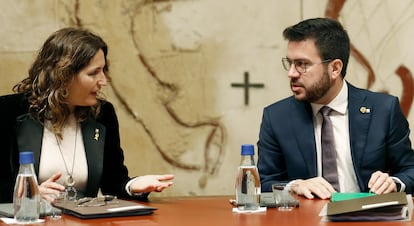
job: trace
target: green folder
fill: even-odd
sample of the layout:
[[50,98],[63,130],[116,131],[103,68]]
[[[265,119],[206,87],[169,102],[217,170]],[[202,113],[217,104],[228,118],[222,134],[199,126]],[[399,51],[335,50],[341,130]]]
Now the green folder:
[[331,202],[347,200],[353,199],[366,197],[375,195],[375,193],[371,193],[362,192],[358,193],[333,193],[331,197]]

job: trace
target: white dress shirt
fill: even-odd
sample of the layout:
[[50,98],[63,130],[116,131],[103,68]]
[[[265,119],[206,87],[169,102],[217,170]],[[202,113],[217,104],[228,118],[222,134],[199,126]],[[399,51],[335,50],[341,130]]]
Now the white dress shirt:
[[[352,159],[350,145],[348,111],[348,88],[346,83],[344,80],[342,88],[338,95],[327,105],[333,110],[329,116],[332,122],[333,128],[333,133],[335,141],[335,146],[337,159],[336,159],[338,171],[338,177],[340,188],[340,192],[360,192],[360,190],[357,181]],[[314,117],[314,126],[317,155],[318,172],[318,176],[322,176],[321,140],[322,115],[318,112],[323,105],[311,103]]]

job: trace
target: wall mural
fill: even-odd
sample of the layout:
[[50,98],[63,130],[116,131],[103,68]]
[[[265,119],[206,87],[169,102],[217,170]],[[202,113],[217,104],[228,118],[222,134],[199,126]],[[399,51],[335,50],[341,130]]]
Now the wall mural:
[[5,95],[27,70],[38,47],[51,32],[66,25],[90,29],[103,37],[110,47],[111,83],[104,91],[117,110],[126,163],[132,176],[147,173],[175,173],[175,186],[158,195],[228,195],[234,192],[234,179],[240,155],[239,149],[242,142],[255,143],[257,139],[263,107],[291,94],[286,73],[280,65],[280,58],[284,56],[286,44],[280,32],[287,26],[296,23],[301,19],[320,16],[340,20],[352,38],[350,65],[347,79],[357,86],[398,96],[403,112],[408,119],[412,129],[414,118],[411,109],[414,97],[413,67],[414,57],[412,49],[414,14],[414,1],[408,0],[361,1],[357,0],[296,0],[287,2],[282,0],[122,0],[93,0],[89,1],[73,0],[15,1],[7,0],[2,4],[10,10],[4,12],[0,19],[3,38],[0,42],[1,64],[8,81],[1,84]]
[[[405,116],[408,117],[413,101],[414,93],[414,83],[412,74],[410,70],[406,66],[402,64],[396,68],[395,73],[401,81],[402,85],[402,94],[400,100],[400,105]],[[358,63],[362,65],[367,72],[367,86],[364,88],[370,89],[376,80],[376,76],[374,71],[369,62],[361,52],[351,43],[351,55],[356,59]],[[326,8],[325,15],[327,18],[338,19],[346,1],[347,0],[329,0]],[[388,90],[382,90],[383,93],[388,93]]]
[[[156,3],[165,1],[139,1],[125,6],[124,13],[128,15],[127,29],[129,33],[129,37],[135,52],[137,51],[136,60],[145,70],[145,75],[150,77],[156,84],[157,92],[162,94],[158,96],[160,105],[166,113],[164,117],[169,117],[176,125],[177,130],[183,129],[190,130],[196,130],[203,128],[203,132],[198,133],[203,141],[203,164],[196,163],[190,160],[183,160],[178,157],[176,153],[171,153],[169,147],[159,142],[163,138],[156,135],[152,127],[148,124],[148,120],[155,120],[149,118],[141,117],[131,106],[131,102],[119,88],[117,79],[112,79],[111,88],[116,98],[127,112],[128,116],[141,126],[157,151],[158,151],[164,160],[174,167],[191,171],[200,171],[205,173],[198,181],[199,188],[205,188],[209,176],[216,174],[220,167],[224,154],[226,139],[226,129],[221,121],[220,117],[208,116],[202,119],[195,121],[186,121],[174,107],[174,103],[179,97],[182,88],[174,82],[163,79],[157,67],[153,65],[152,57],[148,56],[140,41],[142,39],[139,26],[136,24],[143,12],[143,8],[148,7],[155,11],[160,10],[150,6]],[[414,94],[412,73],[405,65],[401,64],[396,68],[395,73],[399,78],[403,85],[400,100],[401,106],[404,113],[407,117],[412,105]],[[366,72],[366,88],[371,89],[376,80],[376,73],[368,60],[360,50],[358,50],[351,42],[351,55],[362,67]],[[70,25],[80,27],[85,27],[83,19],[79,12],[83,2],[79,0],[74,0],[73,5],[69,5],[66,9],[67,13],[71,15]],[[345,0],[328,0],[325,11],[325,17],[332,18],[338,20],[347,1]],[[244,83],[232,83],[230,87],[240,87],[245,89],[244,94],[244,106],[249,105],[249,100],[248,91],[250,87],[263,88],[265,84],[249,84],[249,75],[247,70],[244,75]],[[380,91],[388,94],[388,90],[385,89]],[[181,152],[188,151],[186,147]],[[176,49],[177,53],[180,53],[180,49]],[[186,137],[179,137],[179,139],[186,139]]]
[[[200,135],[203,142],[204,164],[196,164],[195,161],[184,161],[170,153],[169,147],[161,145],[159,141],[161,139],[155,135],[151,127],[147,125],[147,120],[155,120],[153,119],[146,119],[139,116],[130,105],[130,100],[125,95],[122,91],[117,88],[117,80],[112,78],[110,87],[118,100],[131,118],[142,127],[156,149],[160,154],[164,160],[172,166],[182,169],[194,171],[201,171],[205,173],[199,180],[199,188],[205,187],[209,175],[214,175],[217,171],[221,164],[221,160],[224,154],[224,147],[226,139],[226,133],[225,128],[220,121],[220,118],[209,117],[208,119],[201,119],[197,121],[189,122],[182,118],[172,105],[177,99],[180,92],[180,87],[172,82],[164,81],[160,77],[157,68],[153,67],[141,46],[140,39],[139,28],[134,24],[142,12],[142,8],[153,4],[158,1],[140,1],[125,7],[125,11],[129,16],[128,29],[133,47],[137,53],[136,62],[140,63],[146,70],[145,74],[150,76],[155,81],[157,88],[157,92],[164,94],[159,96],[161,105],[167,114],[176,124],[177,130],[183,128],[191,130],[196,130],[202,128],[207,128]],[[80,12],[82,1],[76,0],[73,5],[66,8],[67,13],[71,15],[70,26],[84,28],[85,26],[82,18]],[[187,139],[184,137],[180,137],[180,143],[183,139]],[[192,148],[182,148],[187,150]]]

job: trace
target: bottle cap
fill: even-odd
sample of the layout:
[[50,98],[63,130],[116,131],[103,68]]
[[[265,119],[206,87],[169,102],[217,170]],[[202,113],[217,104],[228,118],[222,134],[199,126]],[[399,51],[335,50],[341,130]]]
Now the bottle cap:
[[22,164],[29,164],[34,162],[33,152],[20,152],[19,157],[19,163]]
[[250,144],[243,144],[241,147],[241,155],[254,155],[254,145]]

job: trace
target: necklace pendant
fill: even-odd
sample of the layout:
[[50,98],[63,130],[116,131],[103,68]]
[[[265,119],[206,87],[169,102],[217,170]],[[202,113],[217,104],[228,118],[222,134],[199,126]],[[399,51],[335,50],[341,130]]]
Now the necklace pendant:
[[76,201],[77,199],[77,190],[72,186],[68,186],[67,188],[66,186],[65,193],[65,200],[70,201]]
[[73,177],[70,175],[69,174],[66,178],[66,185],[70,187],[73,187],[75,185],[75,181]]

